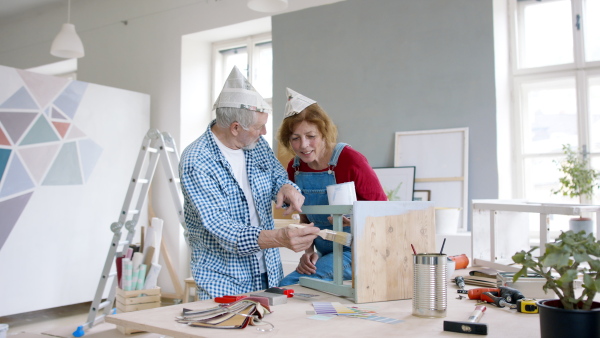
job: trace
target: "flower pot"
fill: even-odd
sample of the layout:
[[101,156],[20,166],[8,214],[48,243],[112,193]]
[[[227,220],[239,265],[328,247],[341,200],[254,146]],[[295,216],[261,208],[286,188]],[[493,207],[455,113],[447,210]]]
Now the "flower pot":
[[560,300],[556,299],[537,300],[539,311],[541,335],[542,338],[561,338],[568,337],[587,338],[589,337],[600,338],[600,302],[594,302],[591,310],[567,310],[563,309]]
[[594,223],[592,219],[588,218],[584,218],[580,217],[581,218],[573,218],[569,220],[569,229],[576,233],[577,233],[583,230],[588,234],[589,234],[593,233],[593,229]]
[[436,234],[457,234],[460,222],[460,208],[435,208],[435,222]]

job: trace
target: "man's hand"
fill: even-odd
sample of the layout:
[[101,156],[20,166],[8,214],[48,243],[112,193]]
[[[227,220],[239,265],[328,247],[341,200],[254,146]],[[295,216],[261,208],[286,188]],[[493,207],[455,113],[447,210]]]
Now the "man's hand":
[[305,197],[293,186],[289,184],[284,184],[281,188],[277,194],[276,199],[276,208],[281,208],[284,202],[290,205],[284,212],[283,215],[289,215],[295,211],[301,214],[301,208],[304,202]]
[[319,258],[319,256],[316,252],[312,251],[314,252],[308,252],[304,254],[303,255],[300,259],[300,261],[296,270],[298,272],[302,274],[309,275],[316,273],[316,263]]
[[273,230],[262,230],[259,235],[258,239],[258,243],[261,249],[280,247],[285,247],[295,252],[299,252],[308,249],[313,246],[313,242],[320,230],[318,227],[310,226],[303,228],[285,228]]

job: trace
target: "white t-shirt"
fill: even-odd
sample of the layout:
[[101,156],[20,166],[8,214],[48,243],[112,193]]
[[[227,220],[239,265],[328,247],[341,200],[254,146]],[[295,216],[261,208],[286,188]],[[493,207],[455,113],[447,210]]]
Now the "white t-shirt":
[[[227,147],[215,136],[215,141],[232,168],[236,180],[242,189],[248,202],[250,215],[251,226],[259,227],[260,223],[257,213],[247,174],[245,156],[244,151],[241,149],[235,150]],[[256,257],[258,258],[260,271],[262,273],[266,272],[266,266],[264,256],[262,250],[256,253]]]

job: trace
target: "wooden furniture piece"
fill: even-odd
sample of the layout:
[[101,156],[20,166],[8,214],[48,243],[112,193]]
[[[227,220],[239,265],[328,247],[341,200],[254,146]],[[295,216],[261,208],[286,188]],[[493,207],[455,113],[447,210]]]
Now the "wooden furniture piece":
[[185,285],[184,296],[182,302],[182,303],[186,303],[190,301],[191,291],[193,288],[194,292],[194,301],[198,301],[197,288],[197,287],[196,283],[192,276],[184,280]]
[[[470,314],[475,309],[476,301],[465,298],[457,299],[456,286],[449,283],[447,314],[446,318],[420,318],[412,315],[412,300],[404,300],[372,303],[361,305],[354,304],[352,300],[346,297],[340,297],[296,285],[292,287],[297,293],[311,293],[319,296],[308,299],[297,297],[289,298],[287,303],[271,307],[273,311],[263,319],[275,326],[271,332],[259,332],[253,325],[241,330],[197,328],[175,322],[175,317],[181,314],[183,308],[196,310],[214,307],[217,303],[211,300],[182,304],[123,314],[111,315],[106,318],[107,322],[138,330],[156,333],[177,338],[206,337],[245,337],[258,335],[278,337],[386,337],[403,336],[416,338],[423,337],[433,337],[466,336],[443,331],[443,321],[466,321]],[[480,321],[488,325],[488,337],[540,337],[539,319],[537,314],[526,314],[503,308],[497,308],[490,305]],[[328,320],[314,320],[306,311],[314,311],[313,302],[338,302],[346,305],[374,309],[379,316],[402,320],[403,322],[395,324],[388,324],[364,319],[336,316]]]
[[[160,307],[161,305],[161,290],[159,286],[153,289],[136,290],[130,291],[125,291],[118,287],[117,286],[116,295],[116,305],[117,313],[124,313]],[[118,331],[124,334],[128,334],[142,332],[141,330],[127,328],[118,324],[117,326]]]
[[435,239],[434,206],[432,202],[380,201],[357,201],[352,205],[342,206],[338,205],[324,206],[303,206],[303,212],[309,214],[332,214],[334,221],[333,227],[337,232],[342,230],[342,214],[351,214],[353,243],[352,250],[353,285],[344,284],[342,278],[342,245],[334,242],[334,280],[331,282],[304,277],[300,278],[300,285],[350,298],[358,303],[407,299],[412,297],[413,276],[411,243],[421,253],[435,252]]
[[579,215],[583,213],[595,213],[596,229],[596,234],[600,233],[600,205],[586,205],[542,203],[535,203],[513,200],[472,200],[472,257],[472,266],[485,266],[505,271],[517,271],[521,268],[514,266],[508,266],[513,262],[511,257],[518,251],[530,249],[529,214],[539,214],[539,252],[545,252],[545,245],[548,241],[550,215]]

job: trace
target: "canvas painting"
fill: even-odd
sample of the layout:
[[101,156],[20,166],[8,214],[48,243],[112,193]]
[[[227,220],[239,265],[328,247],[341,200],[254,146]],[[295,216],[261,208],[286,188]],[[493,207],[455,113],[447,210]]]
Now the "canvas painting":
[[416,166],[406,166],[404,167],[378,168],[373,168],[387,196],[389,201],[412,201],[414,188],[415,174]]
[[11,306],[0,306],[0,316],[27,312],[93,300],[113,234],[110,229],[111,223],[117,221],[144,135],[149,129],[149,95],[85,82],[38,74],[18,69],[0,66],[0,167],[0,272],[0,299]]

